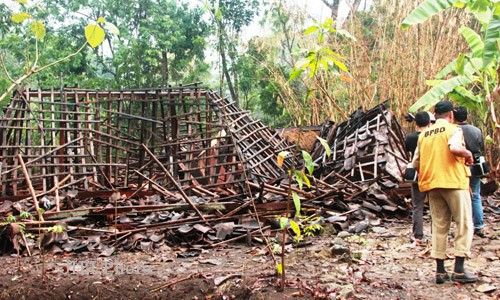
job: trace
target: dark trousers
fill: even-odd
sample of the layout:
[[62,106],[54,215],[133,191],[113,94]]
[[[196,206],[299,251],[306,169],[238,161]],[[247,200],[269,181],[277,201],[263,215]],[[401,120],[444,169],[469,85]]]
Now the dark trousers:
[[424,202],[427,194],[424,192],[420,192],[417,183],[412,183],[412,197],[413,211],[412,215],[413,227],[413,236],[417,239],[423,239],[423,218]]

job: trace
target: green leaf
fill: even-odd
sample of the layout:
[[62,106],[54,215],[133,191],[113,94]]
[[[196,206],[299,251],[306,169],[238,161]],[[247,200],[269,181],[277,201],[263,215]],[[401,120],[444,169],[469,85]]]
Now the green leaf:
[[464,38],[468,44],[472,52],[475,57],[481,56],[484,48],[484,44],[479,35],[472,29],[466,26],[462,26],[459,30],[459,32]]
[[310,35],[316,32],[320,29],[319,26],[315,25],[313,25],[309,27],[304,30],[303,34],[306,35]]
[[485,68],[498,56],[500,51],[497,46],[497,40],[500,39],[500,18],[496,18],[491,21],[486,30],[484,39],[485,45],[484,43],[483,62],[483,68]]
[[490,0],[476,0],[470,3],[473,4],[468,7],[474,12],[484,12],[488,10],[490,2]]
[[466,3],[461,1],[457,1],[453,2],[453,7],[461,9],[465,7],[466,5]]
[[356,41],[356,39],[351,33],[344,29],[338,29],[337,32],[338,34],[354,41]]
[[106,21],[104,17],[100,16],[97,20],[98,25],[99,24],[103,24],[107,22]]
[[31,23],[30,28],[36,39],[39,40],[43,39],[46,34],[46,29],[44,24],[40,21],[35,21]]
[[500,16],[500,0],[498,3],[497,1],[494,5],[493,15],[496,16]]
[[20,216],[21,219],[30,219],[32,216],[29,212],[25,211],[21,211],[19,216]]
[[464,98],[466,98],[473,101],[477,103],[481,103],[483,102],[481,98],[477,97],[474,93],[462,86],[459,86],[455,88],[454,91]]
[[294,177],[297,182],[299,186],[299,189],[302,189],[303,187],[303,178],[301,173],[304,173],[301,171],[296,170],[294,176]]
[[311,189],[311,183],[309,179],[305,173],[303,172],[301,172],[302,178],[304,182],[305,182],[309,189],[310,187]]
[[466,62],[464,66],[464,75],[470,77],[471,77],[475,74],[473,73],[479,73],[482,67],[482,62],[483,62],[482,58],[478,58],[476,57],[470,58],[466,57]]
[[16,222],[16,217],[11,214],[9,214],[6,219],[7,224],[8,223],[12,223]]
[[457,60],[455,68],[455,72],[460,75],[464,75],[465,56],[465,55],[461,53],[458,57]]
[[218,21],[222,21],[223,17],[223,14],[220,8],[218,8],[215,10],[215,14],[214,15],[216,20]]
[[48,228],[48,232],[59,233],[63,233],[65,229],[62,225],[55,225],[53,226]]
[[289,219],[285,217],[280,217],[279,220],[280,229],[285,229],[288,225],[288,223]]
[[296,192],[292,192],[292,197],[295,209],[296,215],[296,216],[300,215],[301,207],[301,202],[299,197]]
[[301,235],[300,227],[299,226],[294,220],[290,220],[290,227],[296,236],[300,237]]
[[334,24],[334,22],[332,18],[326,18],[324,22],[321,24],[321,28],[322,26],[323,28],[328,30],[329,29],[333,28]]
[[314,163],[310,154],[306,151],[302,150],[302,155],[304,160],[305,166],[311,176],[314,171]]
[[28,0],[16,0],[16,2],[22,5],[24,5],[28,3]]
[[289,81],[293,81],[294,80],[302,74],[304,70],[302,69],[297,68],[293,68],[291,74],[290,72]]
[[276,266],[276,272],[278,275],[282,275],[283,273],[283,265],[281,263],[277,263]]
[[327,141],[324,139],[318,136],[317,137],[317,138],[325,150],[327,157],[330,157],[331,155],[331,149]]
[[26,20],[31,18],[31,16],[29,13],[23,12],[18,12],[20,13],[15,13],[11,15],[11,20],[15,23],[20,24],[24,22]]
[[486,27],[490,22],[493,15],[492,11],[488,9],[485,11],[480,12],[478,11],[472,11],[472,13],[474,16],[481,24],[482,25]]
[[87,41],[92,48],[96,48],[98,46],[103,42],[105,37],[105,33],[103,28],[97,24],[90,24],[85,27],[84,32],[85,30],[85,37]]
[[444,80],[435,79],[431,79],[433,80],[427,80],[426,79],[425,84],[432,87],[437,85],[443,81]]
[[422,108],[429,108],[441,100],[445,96],[452,91],[458,86],[462,85],[466,85],[472,82],[472,79],[466,76],[457,76],[447,80],[444,80],[438,84],[434,86],[415,102],[409,109],[410,112],[415,112]]
[[453,2],[446,0],[426,0],[418,6],[406,16],[401,25],[402,28],[405,29],[416,24],[422,23],[434,15],[452,6]]
[[453,61],[452,61],[440,70],[436,75],[436,79],[442,79],[455,70],[456,60],[455,58]]

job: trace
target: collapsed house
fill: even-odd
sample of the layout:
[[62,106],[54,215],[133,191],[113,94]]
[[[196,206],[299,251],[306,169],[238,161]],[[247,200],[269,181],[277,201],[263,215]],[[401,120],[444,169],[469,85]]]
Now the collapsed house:
[[[25,90],[16,92],[0,121],[0,216],[12,215],[10,223],[22,224],[23,230],[35,234],[50,233],[53,237],[43,240],[54,252],[88,250],[109,254],[117,247],[125,249],[154,249],[165,243],[207,244],[212,246],[254,235],[273,235],[272,224],[265,223],[286,211],[289,185],[285,170],[299,163],[295,154],[287,158],[281,168],[275,159],[280,151],[294,151],[296,145],[290,145],[275,132],[225,98],[210,90],[194,85],[157,89],[102,91],[67,88],[60,90]],[[293,182],[291,188],[302,198],[304,211],[327,211],[331,220],[343,229],[350,224],[346,216],[332,219],[336,211],[349,212],[358,220],[380,213],[405,212],[404,195],[389,195],[385,190],[398,186],[407,156],[401,146],[402,131],[384,105],[378,107],[341,124],[324,126],[322,132],[332,147],[333,157],[327,157],[317,144],[313,154],[320,166],[313,187],[302,190]],[[34,241],[7,225],[0,242],[29,251],[34,249]],[[64,233],[53,229],[57,225],[65,226]],[[18,236],[18,243],[12,243],[12,236]]]
[[[344,187],[349,189],[354,195],[363,196],[362,202],[364,207],[372,211],[379,212],[383,210],[388,211],[407,210],[405,196],[409,195],[409,185],[403,183],[402,175],[410,158],[404,147],[405,138],[402,130],[394,115],[388,108],[388,102],[378,105],[367,111],[359,109],[351,115],[349,119],[339,124],[328,122],[324,124],[319,134],[331,147],[331,157],[328,157],[321,143],[317,141],[312,154],[313,158],[322,167],[315,172],[317,177],[326,182],[331,183],[342,181],[346,184],[348,179],[350,183]],[[366,194],[360,195],[360,191],[366,192]]]

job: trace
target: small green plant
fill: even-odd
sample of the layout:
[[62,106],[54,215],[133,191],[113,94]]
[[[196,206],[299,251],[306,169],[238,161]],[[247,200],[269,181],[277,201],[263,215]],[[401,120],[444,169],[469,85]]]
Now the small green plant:
[[[293,240],[296,243],[303,241],[306,231],[308,236],[314,235],[314,232],[318,232],[321,231],[321,225],[308,223],[313,218],[303,217],[301,214],[302,207],[300,197],[291,187],[292,181],[296,181],[299,186],[299,189],[302,190],[305,183],[311,189],[311,182],[308,176],[312,176],[314,172],[315,164],[310,154],[306,151],[302,150],[301,152],[304,164],[304,169],[295,169],[294,160],[292,160],[292,165],[287,171],[289,181],[288,188],[287,209],[284,216],[278,217],[279,224],[282,231],[281,248],[281,262],[276,264],[276,273],[282,277],[281,282],[281,289],[284,290],[285,280],[285,254],[286,234],[290,228],[294,235]],[[291,155],[289,151],[281,151],[277,157],[277,163],[279,167],[283,166],[286,158]],[[326,155],[329,157],[332,153],[327,141],[318,137],[319,141],[325,149]],[[292,200],[294,206],[295,214],[294,218],[290,218],[290,200]],[[308,173],[307,176],[305,169]]]
[[57,233],[55,234],[63,233],[65,231],[65,227],[61,225],[55,225],[53,226],[48,228],[48,232]]
[[8,224],[13,223],[15,223],[17,220],[15,216],[11,214],[9,214],[6,219],[6,221]]
[[19,215],[20,218],[24,220],[31,219],[32,219],[32,217],[31,213],[30,213],[26,211],[21,211]]
[[315,223],[317,224],[306,225],[303,229],[304,235],[308,237],[318,235],[323,229],[323,227],[319,224]]

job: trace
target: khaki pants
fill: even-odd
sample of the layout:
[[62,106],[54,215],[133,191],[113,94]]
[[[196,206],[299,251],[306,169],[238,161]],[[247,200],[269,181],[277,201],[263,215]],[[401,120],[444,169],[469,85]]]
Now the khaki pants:
[[470,194],[468,190],[450,189],[434,189],[428,192],[428,196],[430,207],[432,222],[432,247],[431,256],[436,259],[446,259],[446,253],[448,234],[452,220],[457,224],[456,228],[454,248],[455,256],[466,257],[470,255],[470,250],[472,242],[473,234],[472,214]]

